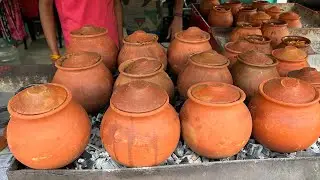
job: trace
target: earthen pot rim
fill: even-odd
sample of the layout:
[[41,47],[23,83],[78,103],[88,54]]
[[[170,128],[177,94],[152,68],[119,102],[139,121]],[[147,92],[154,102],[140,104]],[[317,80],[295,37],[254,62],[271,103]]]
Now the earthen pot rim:
[[222,5],[217,5],[212,7],[214,8],[211,10],[221,13],[231,13],[231,8],[227,7],[225,7]]
[[224,45],[225,50],[230,52],[233,53],[237,54],[241,54],[241,52],[240,51],[236,51],[229,48],[230,45],[236,42],[229,42]]
[[241,11],[246,12],[250,12],[257,11],[257,8],[255,8],[250,6],[247,6],[240,8],[239,13]]
[[[187,95],[189,99],[198,104],[205,105],[203,106],[218,107],[228,107],[236,105],[243,103],[246,98],[246,93],[245,95],[244,91],[237,87],[233,85],[225,83],[218,82],[206,81],[208,82],[203,82],[192,85],[188,90]],[[232,102],[226,103],[211,103],[202,101],[193,96],[192,91],[195,88],[202,85],[218,84],[216,83],[222,84],[226,86],[230,87],[238,91],[239,91],[240,96],[239,99],[236,100]]]
[[276,59],[268,55],[265,55],[271,58],[269,59],[272,59],[273,63],[271,64],[265,64],[261,65],[259,64],[255,64],[248,62],[244,61],[240,56],[237,56],[237,60],[242,63],[247,65],[261,68],[268,68],[277,66],[279,63]]
[[[202,67],[213,69],[218,69],[228,67],[230,63],[230,61],[227,57],[226,60],[224,63],[219,64],[215,64],[211,65],[197,62],[193,59],[191,58],[196,55],[197,55],[197,53],[195,54],[190,55],[188,59],[190,59],[187,61],[197,66]],[[218,54],[216,51],[215,53],[209,52],[201,52],[203,53],[207,53]],[[221,56],[223,56],[222,54]]]
[[190,28],[196,29],[195,28],[197,27],[189,27],[187,30],[183,30],[179,32],[175,33],[175,39],[176,39],[182,42],[187,43],[194,44],[208,42],[210,39],[210,34],[207,32],[203,31],[200,29],[198,30],[201,30],[205,37],[206,38],[204,38],[201,40],[187,40],[180,37],[179,38],[179,34],[185,32],[183,31],[187,31]]
[[[281,38],[281,42],[288,46],[289,44],[290,43],[286,42],[291,40],[289,39],[303,39],[305,42],[306,40],[306,42],[305,46],[299,47],[300,48],[304,48],[310,46],[311,42],[312,41],[308,38],[302,36],[290,35],[289,36],[285,36]],[[287,40],[288,38],[289,40]]]
[[274,6],[276,5],[272,6],[266,9],[265,12],[278,13],[280,13],[284,11],[283,9],[279,8],[279,11],[277,11],[273,8],[277,8],[279,6]]
[[[107,34],[108,34],[108,29],[101,27],[94,26],[90,25],[85,25],[87,26],[84,26],[75,30],[71,31],[70,33],[70,37],[79,38],[85,38],[96,37],[103,36]],[[81,35],[75,34],[77,30],[78,31],[81,30],[83,28],[88,28],[86,27],[91,27],[98,28],[102,30],[103,30],[103,32],[89,35]]]
[[261,27],[262,26],[258,23],[241,22],[237,22],[236,26],[237,28],[252,29],[260,29]]
[[[283,61],[291,63],[295,63],[300,62],[307,61],[308,54],[306,52],[305,55],[303,58],[299,59],[290,60],[286,59],[282,59],[276,56],[275,55],[276,52],[284,48],[279,48],[281,49],[276,49],[272,50],[271,55],[279,61]],[[285,48],[288,47],[290,46],[286,46]]]
[[[18,119],[25,120],[31,120],[43,118],[50,116],[59,112],[65,108],[65,107],[69,105],[72,99],[72,95],[70,90],[64,86],[59,84],[53,83],[45,83],[48,85],[59,86],[57,87],[63,88],[66,92],[66,98],[64,102],[54,109],[50,111],[44,113],[32,115],[27,115],[19,113],[13,110],[10,105],[12,101],[12,99],[9,100],[8,105],[8,112],[9,112],[11,116],[17,117]],[[24,91],[24,90],[18,93],[18,94]]]
[[138,78],[142,78],[146,77],[153,76],[161,72],[164,72],[164,67],[163,63],[160,62],[160,67],[155,71],[151,73],[145,74],[132,74],[125,72],[125,70],[129,65],[135,61],[142,59],[147,59],[153,61],[160,61],[155,58],[149,57],[140,57],[138,58],[130,59],[120,64],[119,68],[118,69],[120,74],[121,74],[128,77]]
[[288,25],[286,21],[282,20],[276,20],[272,19],[270,20],[269,20],[265,22],[263,22],[263,25],[274,27],[286,27]]
[[[303,103],[289,103],[277,100],[273,98],[268,96],[264,91],[264,86],[269,80],[274,79],[283,79],[283,77],[275,77],[277,78],[273,78],[263,81],[259,86],[259,93],[267,100],[280,105],[296,108],[306,107],[311,105],[319,103],[320,99],[320,97],[319,93],[320,93],[317,89],[317,88],[312,86],[312,87],[315,91],[315,97],[311,102]],[[300,81],[302,81],[301,79]]]
[[102,59],[101,55],[96,54],[98,55],[97,61],[93,64],[88,66],[80,67],[64,67],[59,64],[59,63],[63,63],[60,61],[63,61],[69,58],[69,57],[80,53],[69,53],[71,54],[67,54],[58,59],[55,63],[55,66],[59,69],[65,71],[80,71],[90,69],[95,67],[102,63],[103,60]]
[[[258,44],[266,44],[271,43],[271,39],[265,36],[261,35],[248,35],[244,37],[244,39],[251,43]],[[261,39],[263,40],[256,42],[258,41],[252,41],[255,39]]]
[[150,34],[148,35],[153,36],[151,41],[141,42],[130,42],[126,40],[126,38],[123,39],[122,42],[127,45],[138,46],[143,46],[152,44],[157,42],[159,38],[156,34],[147,33],[145,34]]

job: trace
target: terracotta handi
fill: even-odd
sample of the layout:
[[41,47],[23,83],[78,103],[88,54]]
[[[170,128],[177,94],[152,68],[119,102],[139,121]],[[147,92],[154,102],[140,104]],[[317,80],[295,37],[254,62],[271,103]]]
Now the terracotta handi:
[[215,6],[220,5],[220,4],[219,0],[201,0],[200,3],[200,9],[199,9],[201,14],[203,15],[201,16],[207,17],[209,14],[213,6]]
[[130,60],[125,62],[120,65],[119,70],[120,73],[114,85],[114,89],[122,85],[133,81],[140,80],[151,82],[156,84],[163,88],[168,94],[170,98],[173,98],[174,92],[174,85],[172,81],[165,71],[164,70],[163,64],[158,60],[153,58],[149,58],[145,57],[146,58],[141,58]]
[[282,78],[275,78],[262,83],[259,88],[259,93],[254,96],[249,105],[253,120],[253,135],[256,140],[263,145],[273,151],[285,153],[289,153],[306,149],[316,142],[319,136],[320,128],[320,114],[319,107],[320,109],[319,99],[320,101],[319,93],[310,83],[293,78],[284,77]]
[[103,144],[107,151],[114,160],[128,167],[136,167],[153,166],[158,165],[167,159],[174,151],[178,143],[180,136],[180,122],[177,114],[174,108],[169,103],[169,98],[166,92],[157,85],[156,84],[144,81],[133,81],[117,88],[111,97],[110,106],[104,115],[101,125],[100,131]]
[[252,23],[256,24],[260,24],[260,25],[264,23],[265,22],[266,22],[271,19],[271,16],[270,16],[266,13],[262,11],[259,11],[255,13],[250,16],[249,21]]
[[116,45],[110,37],[109,38],[108,32],[106,29],[89,25],[76,30],[72,31],[70,37],[71,35],[71,39],[68,47],[67,48],[67,53],[75,53],[84,51],[91,52],[95,52],[100,54],[103,58],[103,63],[111,70],[115,67],[118,53],[118,49]]
[[253,7],[260,11],[265,11],[267,7],[268,7],[270,3],[267,1],[263,1],[257,0],[252,2],[252,7]]
[[184,68],[186,64],[188,61],[189,56],[193,54],[202,52],[212,50],[212,48],[209,42],[210,38],[210,34],[204,31],[203,31],[197,27],[190,27],[186,30],[180,32],[175,35],[175,38],[171,43],[168,49],[168,60],[170,65],[172,69],[175,74],[179,74]]
[[271,7],[265,10],[265,12],[271,16],[271,19],[279,19],[279,15],[281,14],[282,10],[277,6],[271,6]]
[[277,66],[278,71],[280,75],[281,76],[283,77],[287,76],[287,73],[294,70],[298,70],[303,68],[304,67],[309,67],[309,65],[307,61],[307,55],[304,51],[297,48],[293,46],[286,46],[285,48],[277,49],[272,51],[272,55],[279,61],[279,64]]
[[287,22],[289,28],[302,28],[302,23],[301,25],[300,17],[297,13],[290,11],[288,12],[287,12],[280,14],[279,19]]
[[246,144],[250,137],[252,129],[252,120],[249,110],[243,102],[245,99],[245,93],[240,89],[232,85],[218,82],[206,82],[193,85],[188,91],[188,99],[183,106],[180,113],[180,117],[182,126],[182,136],[189,147],[198,154],[206,157],[216,159],[221,158],[230,157],[238,153]]
[[238,87],[242,89],[246,94],[249,100],[258,90],[260,84],[264,81],[275,77],[279,77],[279,75],[276,67],[278,63],[277,61],[264,54],[254,50],[238,55],[238,60],[233,66],[231,70],[232,76],[234,79],[234,84]]
[[237,23],[237,27],[232,31],[230,37],[230,41],[236,41],[242,38],[243,38],[248,35],[262,35],[262,32],[260,28],[261,28],[260,24],[256,24],[244,22],[240,23]]
[[167,57],[165,49],[157,42],[158,40],[158,36],[154,34],[147,33],[141,30],[137,31],[123,39],[123,46],[120,51],[119,53],[118,60],[118,65],[128,60],[133,59],[144,57],[150,57],[158,59],[163,63],[165,70],[167,66]]
[[67,87],[72,93],[74,100],[81,104],[85,108],[88,113],[96,112],[105,107],[112,93],[113,79],[112,75],[102,62],[101,56],[95,53],[85,52],[81,53],[77,53],[71,54],[64,56],[58,60],[55,64],[58,69],[55,74],[53,78],[52,82],[56,83],[61,84]]
[[229,8],[230,8],[233,15],[235,17],[239,11],[242,7],[242,3],[239,1],[230,1],[232,2],[227,2],[223,4],[224,7]]
[[282,43],[277,47],[280,48],[284,48],[286,46],[294,46],[300,49],[305,51],[307,54],[309,51],[311,42],[308,38],[300,36],[286,36],[281,39]]
[[11,99],[8,104],[8,110],[11,116],[7,129],[7,139],[10,150],[16,159],[28,167],[35,169],[54,169],[63,167],[71,163],[82,154],[89,141],[91,125],[86,111],[77,103],[72,98],[71,92],[62,85],[54,84],[44,84],[30,87],[20,92]]
[[242,22],[249,22],[250,18],[251,15],[257,12],[257,9],[252,7],[242,7],[244,8],[240,9],[237,15],[237,23]]
[[190,87],[195,84],[202,82],[211,81],[218,82],[222,82],[230,84],[233,84],[232,76],[228,68],[229,62],[228,58],[221,55],[214,51],[210,52],[205,52],[191,56],[188,64],[184,71],[180,73],[177,81],[177,85],[180,95],[187,97],[187,92]]
[[273,48],[275,48],[281,43],[281,39],[285,36],[288,36],[289,34],[289,32],[287,27],[287,23],[285,21],[277,20],[271,20],[268,22],[263,24],[262,29],[263,36],[265,36],[271,39],[271,44]]
[[259,35],[249,35],[243,38],[254,46],[254,50],[255,50],[262,53],[267,54],[271,54],[273,49],[272,50],[271,41],[268,37],[266,37]]
[[299,70],[292,71],[288,73],[288,76],[291,77],[303,80],[310,83],[319,90],[320,90],[320,73],[314,68],[308,67],[306,67]]
[[230,63],[228,67],[230,68],[235,64],[237,60],[237,56],[242,53],[250,50],[254,49],[254,45],[246,40],[239,40],[235,42],[230,42],[225,44],[223,53],[222,54],[230,60]]
[[222,6],[214,6],[210,12],[208,18],[208,24],[214,27],[231,27],[233,23],[233,16],[230,8],[229,8]]

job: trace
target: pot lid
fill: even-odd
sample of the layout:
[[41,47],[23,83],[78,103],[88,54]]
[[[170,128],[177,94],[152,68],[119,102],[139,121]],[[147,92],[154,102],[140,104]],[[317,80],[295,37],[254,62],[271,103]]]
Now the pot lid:
[[214,51],[210,52],[204,52],[196,54],[191,56],[191,60],[194,62],[204,65],[213,66],[220,66],[224,65],[228,63],[228,58],[224,57],[226,56],[221,55],[218,53]]
[[66,90],[62,87],[54,84],[40,84],[42,85],[38,85],[32,86],[20,92],[11,99],[8,106],[15,112],[24,115],[36,115],[43,114],[58,108],[60,106],[66,101],[68,94]]
[[210,82],[206,83],[201,83],[192,87],[190,91],[192,96],[196,99],[207,103],[218,104],[224,104],[231,103],[237,101],[241,98],[241,94],[239,90],[235,87],[231,85],[225,83],[217,82]]
[[143,58],[139,58],[141,59],[138,59],[129,64],[124,70],[125,73],[133,74],[138,75],[149,74],[155,72],[160,69],[162,64],[161,63],[160,61],[151,59]]
[[226,13],[231,11],[232,10],[228,7],[226,7],[222,5],[218,5],[213,7],[214,10],[222,13]]
[[261,53],[255,50],[251,50],[249,51],[248,51],[239,55],[238,57],[243,61],[254,65],[270,65],[274,63],[274,62],[270,57],[263,53]]
[[281,11],[280,7],[276,6],[272,6],[265,11],[269,11],[268,12],[280,13]]
[[280,60],[289,61],[303,61],[307,57],[307,53],[304,51],[294,46],[286,46],[286,47],[274,50],[273,49],[273,53],[272,51],[273,56]]
[[301,69],[289,72],[288,75],[290,77],[297,78],[308,82],[312,84],[320,84],[320,74],[315,68],[309,67],[305,67]]
[[261,28],[261,25],[258,23],[247,22],[239,21],[241,22],[237,22],[236,26],[238,27],[247,28]]
[[250,18],[256,20],[267,20],[271,19],[271,16],[266,13],[262,11],[259,11],[257,12],[253,14],[252,14]]
[[168,98],[167,93],[161,88],[157,85],[153,83],[139,80],[140,81],[134,81],[121,86],[116,89],[113,94],[111,98],[111,103],[118,109],[125,112],[132,113],[144,113],[149,112],[155,110],[159,108],[165,104]]
[[285,103],[290,103],[301,104],[311,102],[313,101],[316,95],[316,92],[312,85],[304,81],[295,78],[283,77],[281,78],[275,78],[271,79],[264,84],[263,86],[263,90],[266,95],[272,98]]
[[130,35],[125,38],[125,41],[131,43],[141,43],[152,42],[157,41],[157,37],[158,38],[155,34],[147,33],[146,32],[141,30],[138,30],[136,31]]
[[226,47],[230,49],[231,50],[239,52],[244,52],[248,51],[252,49],[254,49],[254,45],[249,42],[245,40],[239,40],[237,41],[228,43]]
[[280,13],[279,19],[286,20],[296,20],[300,19],[300,17],[297,13],[290,11],[289,12],[285,12],[281,14]]
[[98,53],[90,52],[80,52],[78,53],[69,54],[64,56],[63,56],[56,62],[58,66],[64,67],[67,68],[78,68],[87,67],[95,64],[99,61],[101,57]]
[[184,41],[197,43],[198,42],[208,41],[210,38],[210,37],[209,33],[206,32],[201,30],[200,28],[196,27],[189,27],[188,29],[177,33],[176,36],[179,40]]
[[86,36],[95,35],[105,33],[108,31],[105,28],[93,26],[94,25],[86,25],[78,29],[71,31],[70,35],[81,36]]
[[260,35],[249,35],[247,36],[246,36],[243,38],[251,43],[256,44],[263,44],[270,43],[271,41],[271,39],[267,37]]
[[307,38],[302,36],[283,36],[285,37],[281,37],[283,38],[281,39],[283,43],[287,45],[291,45],[299,48],[303,48],[309,46],[311,43],[310,39]]

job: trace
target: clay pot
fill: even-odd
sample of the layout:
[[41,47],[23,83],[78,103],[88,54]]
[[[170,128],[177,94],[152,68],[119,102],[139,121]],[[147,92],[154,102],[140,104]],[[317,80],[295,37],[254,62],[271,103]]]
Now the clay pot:
[[206,82],[193,85],[188,91],[188,95],[189,99],[185,102],[180,112],[180,116],[182,127],[182,135],[184,140],[191,149],[198,154],[206,157],[215,159],[220,158],[230,157],[238,153],[246,144],[250,137],[252,129],[252,120],[249,110],[243,102],[245,99],[245,93],[240,89],[232,85],[218,82]]
[[244,38],[244,39],[253,45],[255,50],[262,53],[267,54],[271,54],[273,49],[272,50],[271,41],[268,37],[266,37],[259,35],[249,35],[245,37]]
[[100,54],[103,58],[103,63],[111,70],[115,68],[117,56],[118,54],[118,49],[116,45],[113,40],[109,37],[108,32],[106,29],[89,25],[88,25],[79,29],[72,31],[70,35],[71,39],[70,40],[69,46],[67,48],[67,53],[75,53],[84,51],[89,52],[95,52]]
[[271,20],[268,22],[263,24],[262,29],[263,36],[265,36],[271,39],[271,44],[273,48],[275,48],[281,43],[281,39],[285,36],[288,36],[289,34],[289,32],[287,27],[287,23],[285,21],[277,20]]
[[177,114],[174,108],[169,103],[169,98],[166,92],[157,85],[156,84],[144,81],[134,81],[118,87],[114,92],[111,98],[110,106],[104,115],[101,125],[100,131],[103,144],[107,151],[114,160],[128,167],[156,166],[166,160],[174,151],[178,143],[180,135],[180,122]]
[[286,36],[281,39],[282,43],[276,48],[284,48],[286,46],[294,46],[300,49],[305,51],[307,54],[309,51],[311,42],[308,38],[300,36]]
[[278,71],[280,75],[281,76],[283,77],[287,76],[287,73],[294,70],[298,70],[303,68],[304,67],[309,67],[309,65],[307,61],[307,55],[304,51],[297,48],[293,46],[286,46],[285,48],[277,49],[272,51],[272,55],[279,61],[279,64],[277,66]]
[[260,11],[265,11],[269,5],[270,3],[267,1],[253,1],[252,3],[252,7],[255,8]]
[[262,11],[259,11],[255,13],[250,16],[250,22],[255,24],[259,24],[261,25],[265,22],[266,22],[271,19],[271,16],[270,16],[266,13]]
[[300,20],[300,16],[294,12],[290,11],[288,12],[287,12],[280,14],[279,19],[287,22],[289,28],[302,28],[302,25]]
[[278,63],[277,60],[273,59],[266,55],[258,51],[252,50],[239,55],[238,60],[233,66],[231,70],[232,76],[234,79],[234,84],[243,90],[246,94],[249,100],[258,90],[260,84],[264,81],[275,77],[279,77],[279,75],[276,67]]
[[242,3],[239,1],[234,1],[230,2],[227,2],[223,4],[224,7],[229,8],[230,8],[233,16],[235,17],[239,11],[242,7]]
[[201,16],[207,17],[212,9],[213,6],[221,5],[220,4],[219,0],[201,0],[200,3],[200,9],[199,7],[200,13],[203,15]]
[[139,31],[136,31],[132,34],[123,39],[123,45],[119,53],[118,60],[118,65],[128,60],[144,57],[150,57],[158,59],[163,63],[165,70],[167,66],[167,58],[165,49],[157,42],[158,40],[158,36],[154,34],[147,33],[141,30],[137,30]]
[[260,28],[261,28],[260,24],[256,24],[244,22],[239,22],[241,23],[237,23],[237,27],[231,32],[230,39],[231,42],[236,41],[243,38],[248,35],[262,35],[262,32]]
[[260,84],[259,89],[259,93],[254,96],[249,105],[249,107],[253,120],[253,135],[256,140],[263,145],[273,151],[287,153],[304,150],[312,145],[318,139],[320,130],[320,114],[319,93],[310,83],[293,78],[284,77],[286,78],[276,78],[268,80]]
[[311,84],[316,88],[319,90],[320,90],[320,73],[314,68],[308,67],[306,67],[299,70],[292,71],[288,73],[288,77],[291,77],[303,80],[310,83]]
[[73,99],[83,106],[89,113],[96,112],[105,107],[112,93],[113,79],[112,75],[102,62],[101,56],[95,53],[83,52],[85,53],[77,53],[71,54],[64,56],[57,61],[54,65],[58,68],[53,78],[52,82],[64,85],[72,92]]
[[204,31],[203,31],[197,27],[189,27],[187,30],[179,32],[180,33],[175,34],[175,39],[171,42],[169,47],[168,50],[168,60],[170,65],[172,69],[175,74],[179,74],[184,68],[186,64],[188,61],[189,56],[193,54],[202,52],[212,50],[212,48],[209,42],[210,38],[210,34]]
[[252,7],[242,7],[244,8],[240,9],[237,15],[237,23],[242,22],[249,22],[250,18],[250,16],[256,13],[257,11],[257,9]]
[[235,42],[230,42],[225,44],[223,53],[222,54],[230,60],[230,63],[228,67],[230,68],[234,65],[237,60],[237,56],[242,53],[250,50],[254,49],[254,45],[251,43],[245,40],[239,40]]
[[214,6],[212,10],[210,12],[208,18],[208,23],[210,26],[217,27],[231,27],[233,23],[233,16],[230,8],[226,8],[222,6]]
[[265,10],[265,12],[271,16],[271,19],[279,19],[279,15],[281,14],[282,10],[277,6],[271,6],[271,7]]
[[214,51],[210,52],[205,52],[191,56],[189,62],[184,71],[180,73],[177,81],[177,85],[180,95],[187,97],[187,92],[190,87],[195,84],[202,82],[211,81],[218,82],[222,82],[230,84],[233,84],[232,76],[228,68],[229,62],[228,58],[221,55]]
[[7,147],[7,140],[4,136],[0,136],[0,151],[1,151]]
[[20,92],[11,99],[8,104],[8,110],[11,116],[7,129],[7,139],[10,150],[16,159],[28,167],[35,169],[54,169],[63,167],[71,163],[81,155],[85,149],[89,141],[91,127],[88,115],[82,107],[72,99],[71,92],[64,86],[56,84],[44,84],[30,87]]
[[119,71],[120,73],[116,80],[114,85],[114,89],[115,89],[120,86],[128,83],[133,81],[140,80],[151,82],[156,84],[163,88],[168,94],[170,98],[173,98],[174,92],[174,85],[170,78],[164,70],[163,64],[159,61],[157,59],[144,57],[146,58],[140,58],[127,61],[123,63],[119,66]]

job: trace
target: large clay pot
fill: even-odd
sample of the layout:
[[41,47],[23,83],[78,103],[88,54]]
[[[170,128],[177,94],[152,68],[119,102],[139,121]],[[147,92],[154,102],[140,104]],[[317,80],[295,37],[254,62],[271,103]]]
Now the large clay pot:
[[316,142],[319,136],[320,128],[320,114],[319,93],[310,83],[293,78],[283,77],[285,78],[276,78],[268,80],[260,84],[259,89],[259,93],[255,95],[249,104],[249,108],[251,112],[253,120],[253,136],[257,141],[266,147],[274,151],[288,153],[306,149]]
[[120,73],[116,80],[114,85],[114,89],[115,89],[120,86],[128,83],[133,81],[140,80],[151,82],[156,84],[163,88],[168,94],[170,98],[173,98],[174,92],[174,85],[172,81],[165,71],[164,70],[163,64],[158,60],[153,58],[149,58],[145,57],[146,58],[140,58],[127,61],[123,63],[119,66],[119,71]]
[[217,82],[222,82],[230,84],[233,84],[232,76],[228,68],[229,62],[228,58],[221,55],[214,51],[210,52],[205,52],[191,56],[188,64],[184,70],[180,73],[177,81],[177,85],[180,95],[187,97],[187,92],[190,87],[195,84],[202,82],[212,81]]
[[133,59],[144,57],[150,57],[158,59],[164,64],[164,66],[165,70],[167,66],[167,58],[165,49],[157,42],[158,40],[158,36],[154,34],[147,33],[141,30],[137,31],[123,39],[123,46],[120,51],[119,53],[118,60],[118,65],[128,60]]
[[168,60],[170,65],[172,69],[175,74],[179,74],[184,68],[186,64],[188,61],[189,56],[193,54],[202,52],[212,50],[212,48],[209,42],[210,38],[210,34],[204,31],[203,31],[197,27],[189,27],[187,30],[179,32],[180,33],[175,34],[175,39],[171,42],[169,47],[168,50]]
[[280,14],[279,19],[287,22],[289,28],[302,28],[302,23],[301,25],[300,17],[297,13],[290,11],[288,12],[287,12]]
[[232,13],[234,17],[235,19],[235,17],[239,11],[242,7],[242,3],[239,1],[230,1],[232,2],[227,2],[222,5],[225,7],[230,8]]
[[319,90],[320,90],[320,73],[314,68],[308,67],[306,67],[299,70],[292,71],[288,73],[288,76],[291,77],[303,80],[310,83]]
[[246,40],[239,40],[235,42],[230,42],[225,44],[223,53],[222,54],[230,60],[230,63],[228,67],[230,68],[235,64],[237,60],[237,56],[242,53],[250,50],[254,49],[254,45]]
[[240,23],[237,23],[237,27],[232,31],[230,37],[230,41],[236,41],[243,38],[248,35],[262,35],[262,32],[260,28],[261,28],[260,24],[256,24],[244,22]]
[[104,115],[101,125],[101,136],[103,144],[107,151],[114,160],[128,167],[156,166],[166,160],[174,151],[178,143],[180,135],[180,122],[177,114],[174,108],[169,103],[169,98],[166,92],[157,85],[156,84],[144,81],[133,81],[117,88],[112,95],[109,107]]
[[257,0],[252,2],[252,7],[253,7],[260,11],[265,11],[269,5],[270,3],[267,1],[261,1]]
[[245,99],[245,93],[240,89],[232,85],[218,82],[205,82],[193,85],[188,91],[188,99],[183,106],[180,113],[180,117],[182,126],[182,135],[184,140],[191,149],[198,154],[206,157],[215,159],[220,158],[230,157],[238,153],[246,144],[250,137],[252,129],[252,120],[249,110],[243,102]]
[[237,15],[237,23],[242,22],[249,22],[250,18],[251,15],[257,12],[257,9],[252,7],[242,7],[244,8],[240,9]]
[[279,19],[279,15],[281,14],[282,10],[277,6],[271,6],[271,7],[265,10],[265,12],[271,16],[271,19]]
[[268,22],[263,24],[262,29],[263,36],[265,36],[271,39],[271,44],[273,48],[275,48],[281,43],[281,39],[285,36],[288,36],[289,34],[289,32],[287,27],[287,23],[285,21],[277,20],[271,20]]
[[255,13],[250,16],[249,20],[251,23],[258,24],[262,25],[265,21],[266,22],[271,19],[271,16],[266,13],[262,11],[259,11]]
[[258,90],[260,84],[264,81],[275,77],[279,77],[279,75],[276,67],[278,63],[277,60],[273,59],[266,55],[257,51],[254,50],[238,55],[238,60],[233,66],[231,70],[232,76],[234,79],[234,84],[243,90],[246,94],[249,100]]
[[233,16],[230,8],[225,7],[221,6],[214,6],[210,12],[208,18],[208,24],[213,27],[231,27],[233,23]]
[[300,36],[286,36],[281,39],[282,43],[276,48],[284,48],[286,46],[294,46],[300,49],[305,51],[307,53],[309,52],[310,48],[311,41],[308,38]]
[[103,58],[103,63],[111,70],[115,68],[118,53],[118,49],[116,45],[113,40],[109,37],[108,32],[106,29],[100,27],[96,27],[89,25],[88,25],[79,29],[72,31],[70,35],[71,39],[68,47],[67,48],[67,53],[75,53],[84,51],[89,52],[95,52],[100,54]]
[[255,50],[262,53],[267,54],[271,54],[273,49],[272,50],[271,41],[268,37],[266,37],[259,35],[249,35],[243,38],[253,45]]
[[304,51],[297,48],[293,46],[287,46],[284,48],[277,49],[272,51],[272,56],[276,58],[279,62],[279,63],[277,66],[278,71],[280,75],[280,76],[284,77],[287,76],[287,73],[294,70],[298,70],[303,68],[304,67],[309,67],[309,65],[307,61],[307,55]]
[[83,106],[89,113],[96,112],[105,107],[112,93],[113,79],[112,75],[102,62],[101,56],[95,53],[85,52],[81,53],[77,53],[71,54],[64,56],[57,61],[54,65],[58,68],[53,78],[52,82],[64,85],[72,92],[73,99]]
[[200,12],[202,15],[202,16],[206,17],[208,16],[210,12],[214,5],[215,6],[220,5],[220,4],[219,0],[201,0],[200,3],[200,9],[199,7]]
[[22,163],[27,166],[34,169],[54,169],[63,167],[71,163],[82,154],[89,141],[91,125],[86,111],[77,103],[73,99],[70,91],[62,85],[54,84],[44,84],[30,87],[20,92],[11,99],[8,104],[8,110],[11,116],[7,129],[7,135],[8,145],[15,158]]

